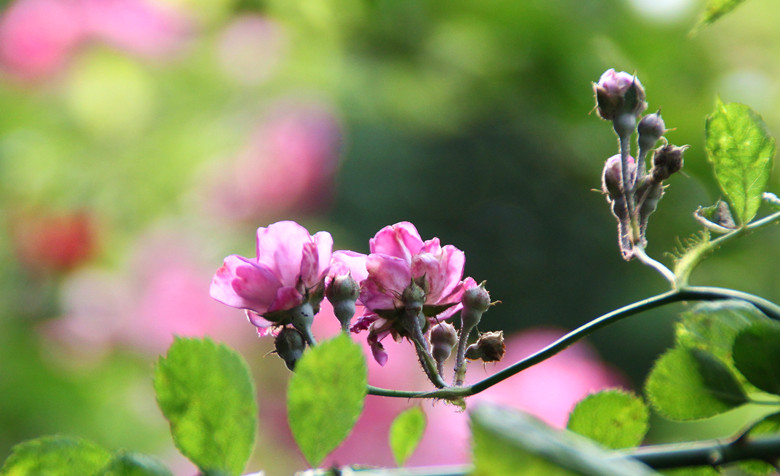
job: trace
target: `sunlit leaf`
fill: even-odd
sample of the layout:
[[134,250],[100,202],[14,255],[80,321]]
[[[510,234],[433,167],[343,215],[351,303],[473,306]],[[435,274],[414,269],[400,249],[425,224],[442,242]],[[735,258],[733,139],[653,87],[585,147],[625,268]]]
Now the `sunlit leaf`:
[[305,458],[312,466],[316,466],[348,436],[362,411],[367,389],[367,367],[361,347],[346,336],[342,334],[334,338],[306,351],[296,365],[294,374],[290,380],[287,394],[288,420],[294,437]]
[[671,469],[665,469],[659,472],[667,476],[718,476],[722,474],[720,470],[709,466],[700,466],[696,467],[687,467]]
[[766,322],[770,319],[752,305],[743,301],[730,300],[697,304],[692,310],[683,313],[675,329],[676,345],[691,348],[705,350],[724,362],[730,365],[732,364],[732,348],[737,334],[743,329],[757,322]]
[[713,165],[716,180],[731,205],[738,224],[747,224],[753,219],[762,201],[762,196],[769,179],[776,147],[774,138],[770,135],[762,118],[748,106],[736,103],[725,104],[718,100],[714,112],[706,118],[706,147],[708,159]]
[[709,25],[721,17],[730,12],[743,2],[745,0],[709,0],[701,17],[693,30],[694,33]]
[[205,473],[241,474],[252,452],[257,425],[257,407],[254,386],[247,366],[241,355],[224,345],[219,345],[208,339],[191,339],[177,338],[169,349],[167,355],[159,360],[155,371],[154,386],[160,408],[169,421],[174,441],[178,449]]
[[655,364],[646,382],[645,389],[648,398],[652,404],[662,415],[675,420],[688,420],[706,418],[719,414],[746,403],[747,396],[734,375],[724,363],[707,352],[697,349],[679,347],[667,351]]
[[657,473],[637,461],[618,458],[587,439],[568,431],[554,429],[533,417],[515,410],[480,404],[471,414],[471,423],[473,443],[474,468],[473,475],[486,476],[521,474],[525,476],[566,476],[575,475],[598,476],[643,476]]
[[398,415],[391,425],[389,435],[389,442],[393,455],[398,466],[403,466],[408,458],[414,451],[422,438],[426,424],[425,414],[419,406],[415,406],[404,411]]
[[47,436],[20,443],[13,447],[12,452],[0,470],[0,476],[81,476],[95,474],[111,460],[111,452],[91,442],[81,439],[63,436]]
[[118,452],[107,466],[100,471],[96,476],[172,476],[171,471],[157,459],[143,454],[124,452]]
[[735,339],[733,350],[734,364],[750,383],[762,390],[780,396],[780,325],[773,321],[754,324],[740,332]]
[[[780,413],[776,413],[766,417],[752,426],[748,432],[750,438],[760,436],[780,433]],[[754,460],[744,461],[739,464],[740,468],[747,473],[762,476],[768,476],[776,473],[775,468],[771,465],[762,461]]]
[[614,389],[604,391],[588,396],[577,404],[569,417],[567,428],[572,431],[593,440],[610,449],[617,449],[631,447],[639,445],[643,439],[648,429],[649,411],[642,399],[632,394],[619,390]]

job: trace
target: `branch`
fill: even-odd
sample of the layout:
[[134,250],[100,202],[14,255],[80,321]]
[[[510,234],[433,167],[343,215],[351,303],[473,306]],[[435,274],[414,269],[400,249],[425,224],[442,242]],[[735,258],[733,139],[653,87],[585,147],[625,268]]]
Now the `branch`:
[[476,394],[530,367],[550,358],[585,337],[602,328],[631,316],[654,308],[681,301],[714,301],[734,299],[744,301],[752,304],[771,319],[780,320],[780,306],[758,296],[730,289],[713,287],[689,287],[682,289],[674,290],[633,303],[596,318],[565,335],[546,347],[487,378],[469,386],[454,387],[426,392],[393,390],[370,386],[367,393],[374,395],[402,398],[420,398],[455,399]]
[[[746,440],[734,439],[725,441],[713,440],[687,443],[650,446],[615,452],[614,459],[632,458],[641,462],[654,469],[681,468],[679,467],[720,465],[747,460],[774,460],[780,457],[780,435]],[[349,475],[358,473],[363,476],[398,476],[402,475],[425,476],[465,476],[473,472],[473,466],[467,465],[407,468],[367,469],[354,470],[349,467],[339,468],[340,474]],[[324,476],[332,474],[331,469],[319,469],[306,473],[315,476]]]

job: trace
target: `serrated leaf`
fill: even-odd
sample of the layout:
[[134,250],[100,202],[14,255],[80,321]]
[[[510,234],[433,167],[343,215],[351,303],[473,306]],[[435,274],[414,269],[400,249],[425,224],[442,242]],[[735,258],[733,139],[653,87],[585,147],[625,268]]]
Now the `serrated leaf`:
[[734,300],[700,303],[690,310],[681,314],[680,321],[676,324],[675,331],[676,342],[678,346],[705,350],[729,365],[733,365],[732,352],[734,340],[740,331],[757,322],[770,322],[769,318],[751,304]]
[[403,466],[409,457],[417,447],[421,440],[426,426],[426,419],[425,414],[419,406],[415,406],[404,411],[397,416],[391,425],[389,432],[389,444],[395,460],[398,466]]
[[96,476],[172,476],[171,471],[157,459],[150,456],[137,453],[125,452],[118,452],[104,469],[103,468]]
[[224,345],[219,345],[208,339],[191,339],[177,338],[168,350],[166,357],[159,359],[155,370],[154,385],[159,406],[169,422],[174,441],[178,449],[204,473],[241,474],[252,452],[257,425],[257,406],[254,387],[247,364],[238,353]]
[[774,138],[770,135],[761,117],[746,105],[735,103],[724,104],[718,99],[714,112],[707,117],[705,132],[706,137],[705,141],[708,159],[713,165],[716,180],[731,205],[737,222],[741,225],[749,223],[755,215],[762,201],[762,195],[766,188],[769,179],[776,147]]
[[[776,413],[766,417],[752,426],[748,432],[748,438],[760,436],[780,433],[780,413]],[[775,474],[775,468],[771,465],[762,461],[754,460],[749,461],[742,461],[739,465],[742,470],[750,474],[761,476],[767,476]]]
[[614,454],[603,449],[590,441],[571,432],[554,429],[533,417],[516,410],[481,404],[471,414],[474,469],[472,475],[487,476],[518,474],[537,476],[567,476],[574,475],[597,476],[643,476],[658,474],[648,467],[634,460],[615,458]]
[[745,1],[743,0],[709,0],[701,17],[697,24],[693,29],[693,33],[697,32],[733,10],[739,5]]
[[724,363],[712,355],[702,350],[682,347],[668,350],[655,364],[648,377],[645,387],[646,394],[655,409],[664,416],[676,420],[690,420],[706,418],[722,413],[747,402],[747,396],[734,375]]
[[83,439],[63,436],[46,436],[16,444],[12,449],[12,452],[0,469],[1,476],[81,476],[94,474],[106,465],[111,460],[111,452],[93,443]]
[[590,395],[577,404],[570,415],[567,426],[569,430],[589,438],[610,449],[618,449],[636,446],[641,443],[648,429],[649,410],[641,398],[624,391],[613,389]]
[[733,355],[735,366],[751,384],[762,390],[780,396],[780,325],[774,321],[755,323],[741,331],[736,337],[733,348]]
[[288,420],[294,437],[304,456],[311,465],[315,467],[348,436],[362,411],[367,389],[367,367],[361,347],[344,334],[334,338],[306,351],[296,365],[295,372],[290,380],[287,394]]

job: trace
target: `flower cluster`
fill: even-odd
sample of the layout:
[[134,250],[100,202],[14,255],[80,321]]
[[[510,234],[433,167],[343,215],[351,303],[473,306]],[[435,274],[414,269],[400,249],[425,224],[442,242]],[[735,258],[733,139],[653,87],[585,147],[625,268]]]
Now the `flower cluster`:
[[[613,123],[613,128],[619,138],[619,153],[607,159],[602,174],[602,190],[618,223],[618,239],[621,252],[626,261],[632,259],[637,252],[636,247],[644,248],[647,244],[646,231],[649,216],[655,211],[664,191],[663,181],[681,169],[683,164],[682,154],[687,146],[679,147],[668,144],[663,136],[667,130],[659,112],[639,117],[647,107],[645,91],[638,79],[630,74],[608,69],[593,86],[596,99],[596,108],[600,117]],[[645,158],[660,139],[665,143],[653,153],[651,171],[646,171]],[[630,141],[634,133],[638,133],[638,151],[635,159],[630,153]]]
[[[441,365],[457,342],[459,347],[457,367],[462,368],[468,336],[490,304],[488,292],[472,278],[464,278],[465,254],[451,244],[442,246],[438,238],[423,241],[412,223],[403,222],[383,228],[369,242],[370,253],[366,255],[352,251],[333,251],[333,239],[328,232],[312,234],[296,222],[284,221],[257,229],[257,258],[229,255],[212,279],[210,293],[213,298],[229,306],[245,310],[250,322],[264,335],[270,332],[285,339],[277,348],[290,368],[305,346],[317,343],[310,331],[312,319],[319,311],[322,300],[328,298],[344,331],[365,332],[375,360],[383,366],[389,358],[381,342],[389,335],[398,341],[405,338],[414,344],[421,363],[431,379],[441,386]],[[461,332],[453,336],[446,355],[439,349],[432,353],[437,337],[430,338],[431,329],[460,311],[462,316]],[[358,309],[362,310],[353,324],[352,319]]]

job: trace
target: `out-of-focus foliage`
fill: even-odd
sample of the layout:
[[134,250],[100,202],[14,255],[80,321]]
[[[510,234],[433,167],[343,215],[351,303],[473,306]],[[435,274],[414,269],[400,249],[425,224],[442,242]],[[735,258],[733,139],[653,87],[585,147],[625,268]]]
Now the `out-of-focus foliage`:
[[[367,239],[383,226],[402,220],[414,221],[424,236],[437,236],[467,252],[466,274],[487,280],[492,296],[500,301],[479,328],[511,331],[541,325],[573,327],[598,314],[662,289],[652,272],[624,262],[615,251],[613,223],[603,197],[596,193],[602,163],[616,147],[609,125],[594,117],[590,83],[609,67],[637,73],[647,91],[651,109],[661,107],[674,143],[687,144],[685,177],[675,177],[650,227],[648,252],[660,257],[698,227],[689,214],[699,205],[713,204],[720,194],[704,156],[704,116],[712,110],[715,96],[749,105],[763,116],[770,131],[780,131],[777,82],[780,47],[775,1],[752,0],[690,39],[687,34],[698,16],[694,8],[660,11],[639,0],[521,2],[502,0],[483,2],[360,0],[263,1],[17,0],[0,4],[0,261],[0,459],[19,441],[49,433],[79,434],[113,450],[123,447],[144,452],[173,454],[165,422],[155,407],[149,373],[153,361],[177,335],[211,335],[241,349],[257,376],[261,398],[273,402],[259,411],[264,422],[255,456],[270,474],[287,474],[306,465],[290,448],[291,437],[279,419],[287,375],[276,359],[262,357],[271,348],[255,339],[242,316],[208,300],[208,281],[226,253],[235,250],[249,256],[253,229],[283,218],[333,232],[337,247],[368,251]],[[763,251],[776,246],[777,230],[731,245],[692,277],[693,282],[735,286],[779,301],[778,258]],[[603,357],[619,366],[636,386],[672,335],[672,310],[630,321],[593,338]],[[777,190],[776,170],[768,188]]]

